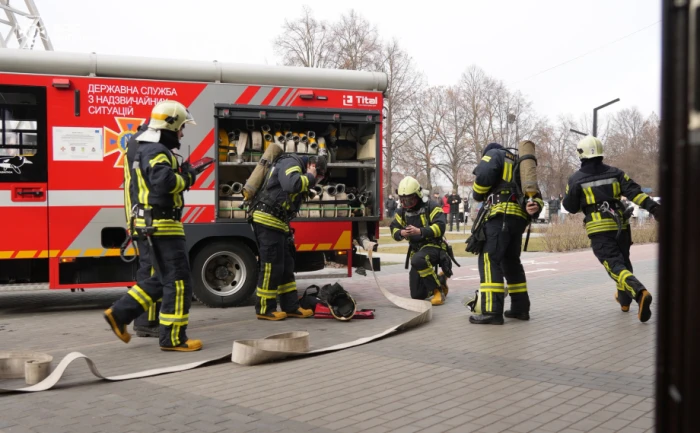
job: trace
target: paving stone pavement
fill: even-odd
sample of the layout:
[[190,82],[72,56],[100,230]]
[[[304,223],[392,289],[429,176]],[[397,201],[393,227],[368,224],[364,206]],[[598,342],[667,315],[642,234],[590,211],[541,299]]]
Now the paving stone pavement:
[[[636,318],[636,304],[624,314],[612,298],[616,288],[589,250],[565,254],[523,253],[532,304],[532,320],[525,322],[506,319],[505,326],[481,326],[468,324],[469,313],[461,303],[479,286],[475,258],[462,258],[451,282],[447,304],[435,308],[431,323],[372,343],[339,352],[250,367],[227,362],[184,372],[122,382],[97,381],[80,360],[74,363],[56,388],[42,393],[0,395],[0,432],[111,432],[387,432],[580,433],[640,433],[653,431],[656,316],[644,325]],[[313,349],[377,333],[414,315],[389,304],[377,290],[370,276],[339,280],[353,294],[361,308],[376,308],[376,319],[343,323],[325,319],[291,319],[275,323],[254,320],[253,306],[229,309],[209,309],[195,302],[191,311],[190,336],[204,340],[204,350],[196,353],[165,353],[158,350],[156,339],[135,338],[125,346],[110,333],[100,313],[125,292],[125,288],[71,293],[53,291],[0,293],[0,349],[37,350],[54,355],[54,365],[68,352],[79,351],[94,359],[103,375],[115,375],[227,355],[234,339],[255,338],[291,330],[309,330]],[[632,255],[636,275],[656,294],[657,245],[633,246]],[[397,295],[408,296],[407,273],[400,264],[380,271],[382,284]],[[3,386],[23,386],[22,381],[4,381]],[[304,281],[301,288],[315,281]]]

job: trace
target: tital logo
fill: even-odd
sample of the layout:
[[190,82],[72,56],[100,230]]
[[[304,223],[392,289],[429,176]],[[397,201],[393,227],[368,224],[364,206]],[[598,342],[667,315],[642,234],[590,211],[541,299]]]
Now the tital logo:
[[368,106],[372,107],[377,106],[378,102],[378,97],[372,97],[355,95],[353,99],[353,95],[343,95],[343,106],[354,106],[352,105],[360,106]]

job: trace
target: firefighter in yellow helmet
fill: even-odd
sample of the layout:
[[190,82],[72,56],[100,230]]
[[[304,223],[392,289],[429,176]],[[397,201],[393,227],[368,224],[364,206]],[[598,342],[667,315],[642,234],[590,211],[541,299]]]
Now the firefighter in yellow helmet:
[[[402,206],[395,214],[390,226],[392,237],[397,241],[408,239],[409,247],[406,268],[410,257],[409,283],[411,298],[416,299],[429,299],[434,306],[444,304],[448,289],[446,282],[447,277],[451,276],[450,260],[446,252],[446,246],[443,241],[443,237],[446,227],[446,217],[440,204],[423,196],[423,192],[419,183],[414,177],[406,176],[399,184],[397,192]],[[438,265],[444,270],[439,276],[434,269]]]
[[129,147],[126,154],[124,188],[130,192],[124,197],[131,202],[125,205],[131,209],[130,233],[138,235],[138,245],[140,249],[148,248],[148,263],[140,264],[154,267],[152,273],[139,272],[137,284],[110,308],[104,312],[104,318],[118,338],[128,344],[131,337],[125,327],[162,298],[159,320],[159,343],[162,351],[194,351],[202,349],[202,341],[188,338],[186,333],[192,296],[190,269],[185,240],[185,233],[181,219],[184,202],[183,193],[194,184],[198,172],[187,163],[180,165],[174,151],[180,147],[180,142],[186,124],[197,125],[184,105],[173,100],[165,100],[158,103],[152,110],[148,126]]
[[583,211],[586,230],[594,253],[618,287],[615,297],[623,312],[628,312],[633,299],[639,304],[638,317],[641,322],[650,320],[652,296],[634,275],[630,259],[631,233],[629,224],[632,208],[627,208],[621,201],[622,196],[629,198],[636,204],[658,218],[661,206],[641,190],[640,186],[621,170],[603,163],[603,144],[597,137],[587,136],[578,143],[577,150],[582,167],[569,178],[563,203],[564,208],[572,214]]

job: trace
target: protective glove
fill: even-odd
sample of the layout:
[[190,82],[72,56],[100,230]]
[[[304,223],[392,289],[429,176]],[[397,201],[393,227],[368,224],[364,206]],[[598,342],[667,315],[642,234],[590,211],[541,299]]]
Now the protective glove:
[[189,190],[194,183],[195,183],[198,172],[191,166],[191,164],[187,161],[180,166],[181,173],[188,182],[187,183],[186,190]]
[[660,206],[656,206],[649,211],[651,213],[655,220],[659,221],[659,220],[661,213],[661,208]]

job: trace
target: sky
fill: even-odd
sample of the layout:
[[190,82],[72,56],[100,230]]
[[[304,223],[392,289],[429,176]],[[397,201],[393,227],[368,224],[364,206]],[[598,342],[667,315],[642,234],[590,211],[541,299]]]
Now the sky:
[[490,75],[501,80],[512,90],[520,90],[532,101],[538,113],[554,118],[561,113],[570,113],[578,117],[615,98],[621,98],[619,102],[600,112],[609,115],[623,108],[636,107],[646,115],[653,111],[658,114],[660,104],[661,2],[657,0],[502,0],[498,1],[478,0],[416,2],[414,8],[401,1],[356,0],[351,2],[272,0],[261,1],[181,0],[120,0],[116,2],[89,0],[35,0],[56,51],[89,52],[112,54],[262,64],[278,64],[279,60],[273,51],[272,41],[279,33],[285,19],[299,18],[303,5],[309,5],[318,19],[334,20],[352,8],[376,25],[383,39],[396,38],[424,73],[430,85],[451,85],[457,83],[462,73],[473,63]]

